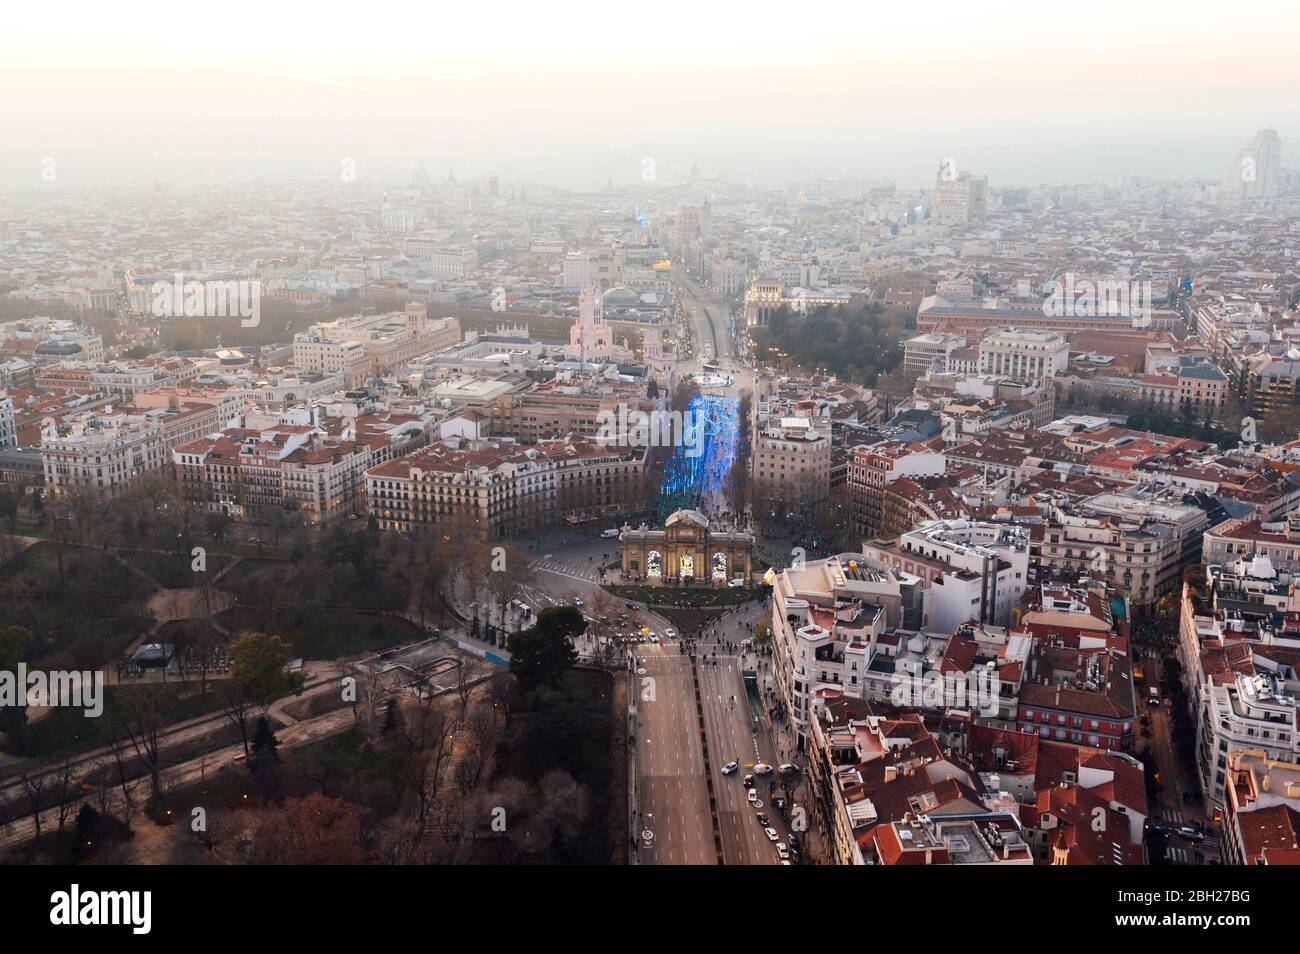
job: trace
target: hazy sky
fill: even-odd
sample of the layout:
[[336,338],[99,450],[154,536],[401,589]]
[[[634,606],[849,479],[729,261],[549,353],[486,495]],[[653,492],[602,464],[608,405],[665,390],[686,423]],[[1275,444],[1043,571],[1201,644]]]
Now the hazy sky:
[[1113,180],[1124,174],[1219,176],[1237,145],[1266,125],[1280,131],[1284,165],[1300,166],[1300,67],[1293,44],[1300,33],[1300,2],[1275,0],[1246,4],[1102,2],[1066,5],[1038,2],[931,3],[607,2],[426,4],[371,2],[89,2],[10,4],[0,39],[0,185],[39,185],[42,158],[54,157],[63,184],[244,177],[255,174],[336,174],[343,157],[354,157],[362,174],[395,175],[418,161],[436,175],[521,177],[581,188],[638,180],[643,156],[654,157],[662,178],[697,161],[705,172],[774,184],[819,175],[894,179],[904,185],[929,184],[940,156],[954,155],[960,167],[988,173],[993,184]]

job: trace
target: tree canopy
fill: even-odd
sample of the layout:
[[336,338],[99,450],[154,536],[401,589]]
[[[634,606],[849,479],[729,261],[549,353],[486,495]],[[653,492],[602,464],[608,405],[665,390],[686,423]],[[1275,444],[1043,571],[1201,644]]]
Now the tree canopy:
[[233,647],[234,662],[230,674],[231,686],[253,705],[266,707],[282,696],[298,690],[303,684],[303,675],[286,670],[290,655],[290,646],[279,637],[260,633],[246,633],[237,640]]
[[572,640],[585,631],[587,623],[581,611],[576,606],[555,606],[543,609],[532,628],[512,635],[509,640],[509,649],[512,655],[509,668],[523,691],[530,692],[541,686],[558,687],[566,672],[576,663],[577,655]]

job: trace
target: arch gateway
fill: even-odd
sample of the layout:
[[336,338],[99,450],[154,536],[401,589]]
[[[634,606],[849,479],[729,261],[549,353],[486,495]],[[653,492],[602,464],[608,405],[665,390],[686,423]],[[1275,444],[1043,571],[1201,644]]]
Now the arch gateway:
[[717,531],[711,529],[707,517],[695,510],[678,510],[668,517],[662,530],[645,527],[624,529],[620,536],[622,578],[624,582],[679,583],[709,586],[726,586],[731,578],[743,577],[748,584],[752,573],[752,554],[754,539],[752,534],[733,530]]

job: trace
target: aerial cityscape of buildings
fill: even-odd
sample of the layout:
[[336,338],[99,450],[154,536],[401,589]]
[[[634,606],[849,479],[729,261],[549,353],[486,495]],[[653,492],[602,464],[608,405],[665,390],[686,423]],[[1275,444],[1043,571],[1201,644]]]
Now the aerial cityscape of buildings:
[[[195,177],[160,147],[177,172],[100,186],[70,162],[14,187],[0,152],[0,867],[445,865],[862,867],[904,885],[905,869],[1076,867],[1105,883],[1107,914],[1193,901],[1189,878],[1300,864],[1300,169],[1288,116],[1247,112],[1196,175],[1176,175],[1134,146],[1130,174],[1077,181],[1008,159],[1014,118],[985,102],[979,136],[940,116],[914,122],[952,144],[897,179],[864,152],[857,174],[792,175],[787,170],[838,136],[775,77],[762,98],[773,156],[722,164],[713,136],[741,135],[720,108],[697,153],[674,146],[578,189],[503,149],[497,165],[456,166],[448,157],[328,161],[329,174],[284,170]],[[638,144],[616,137],[595,66],[582,68],[587,125],[554,115],[585,175]],[[381,133],[392,77],[351,83],[287,66],[268,80],[302,82],[303,105],[373,95],[375,156],[392,147]],[[458,92],[465,114],[506,124],[467,71]],[[691,69],[662,58],[645,82],[669,88]],[[1095,52],[1129,42],[1097,30]],[[942,55],[907,64],[921,78]]]

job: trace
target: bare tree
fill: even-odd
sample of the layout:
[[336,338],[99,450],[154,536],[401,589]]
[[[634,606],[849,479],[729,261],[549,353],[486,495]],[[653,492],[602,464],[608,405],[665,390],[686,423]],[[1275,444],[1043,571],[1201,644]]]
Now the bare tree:
[[231,680],[224,688],[222,699],[222,710],[228,720],[239,732],[245,759],[250,757],[249,719],[255,707],[245,692]]
[[462,660],[457,669],[457,680],[455,690],[459,705],[459,720],[464,720],[470,699],[481,671],[477,665],[471,660]]
[[495,673],[488,681],[488,693],[496,714],[500,716],[503,721],[503,728],[508,730],[512,721],[514,708],[518,701],[518,690],[515,677],[506,671]]
[[400,721],[398,729],[406,748],[406,781],[415,799],[416,809],[412,825],[412,840],[417,840],[425,833],[431,808],[437,803],[454,750],[454,739],[458,722],[449,716],[433,696],[417,699]]
[[492,706],[480,704],[476,707],[465,725],[463,736],[463,753],[458,768],[464,767],[468,775],[471,788],[477,787],[492,754],[495,750],[502,734],[500,723]]
[[36,840],[40,840],[42,827],[41,812],[44,806],[44,792],[49,779],[46,773],[42,769],[28,766],[19,771],[19,779],[34,826],[34,835]]
[[[112,726],[107,735],[107,746],[112,759],[113,772],[121,797],[121,817],[126,828],[130,830],[137,807],[135,794],[139,786],[138,780],[133,777],[127,766],[128,756],[127,741],[118,728]],[[109,787],[107,774],[99,795],[101,814],[108,814],[110,807]]]
[[76,777],[75,764],[71,756],[65,754],[59,758],[50,771],[51,799],[57,809],[58,831],[62,832],[81,794],[81,787]]
[[161,776],[161,733],[164,723],[158,691],[152,687],[143,687],[137,692],[133,692],[124,700],[119,718],[120,727],[149,776],[151,797],[157,797],[162,793]]

